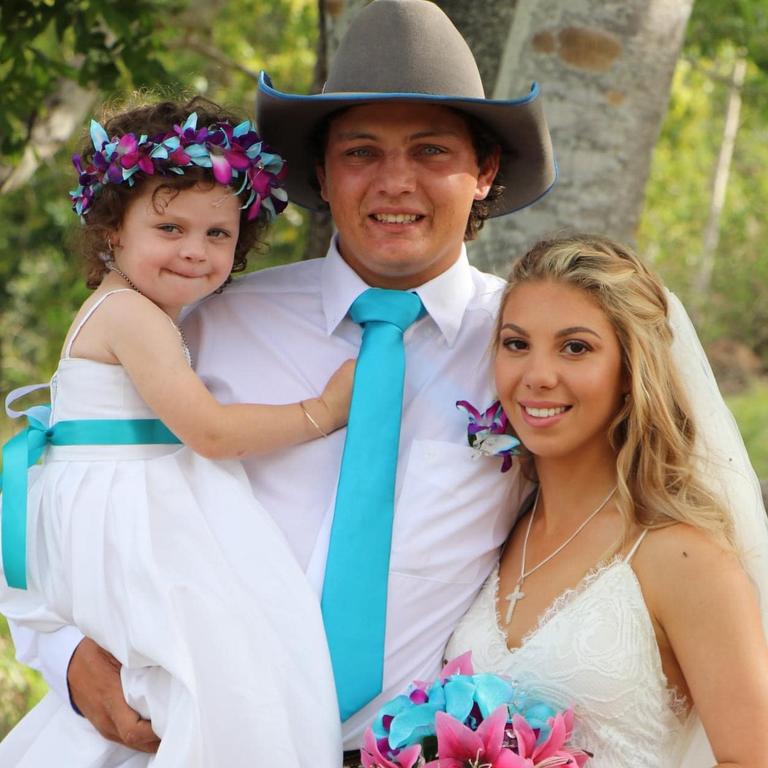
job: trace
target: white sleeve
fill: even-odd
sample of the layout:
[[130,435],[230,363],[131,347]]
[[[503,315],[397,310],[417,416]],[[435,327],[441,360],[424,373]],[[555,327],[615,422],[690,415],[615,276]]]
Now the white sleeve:
[[16,650],[17,661],[40,672],[48,685],[55,692],[67,703],[71,703],[67,682],[67,671],[72,655],[84,636],[76,627],[67,625],[53,632],[39,632],[9,620],[9,626]]

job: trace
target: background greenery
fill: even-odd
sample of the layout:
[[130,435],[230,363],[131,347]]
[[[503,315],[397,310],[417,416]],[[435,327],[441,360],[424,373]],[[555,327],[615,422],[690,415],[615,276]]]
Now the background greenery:
[[[280,90],[306,92],[312,88],[318,21],[317,0],[136,0],[129,5],[120,0],[3,0],[0,10],[0,286],[0,391],[48,378],[55,365],[70,318],[85,295],[80,263],[66,241],[76,225],[65,191],[75,184],[69,159],[76,141],[69,141],[50,157],[39,157],[32,178],[10,193],[2,182],[23,157],[31,126],[52,113],[62,81],[71,78],[105,102],[137,89],[161,86],[165,94],[198,93],[250,112],[255,98],[257,71],[266,67]],[[637,234],[638,245],[687,305],[698,307],[697,324],[761,478],[768,478],[768,224],[764,212],[768,191],[768,13],[764,0],[696,0],[684,50],[673,82],[669,110],[656,147],[641,225]],[[741,116],[710,287],[705,295],[696,292],[694,277],[700,267],[715,164],[722,139],[730,73],[740,56],[748,61]],[[5,622],[0,617],[0,737],[46,688],[36,675],[15,665]],[[253,261],[252,268],[302,258],[308,222],[303,211],[290,207],[272,232],[269,254]],[[0,437],[5,438],[12,427],[2,419]]]

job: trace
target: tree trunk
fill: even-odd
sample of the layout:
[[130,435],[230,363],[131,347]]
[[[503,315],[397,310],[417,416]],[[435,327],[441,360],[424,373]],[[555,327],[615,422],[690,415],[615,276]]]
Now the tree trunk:
[[525,95],[532,81],[539,81],[560,171],[559,181],[550,195],[529,209],[489,222],[479,240],[471,246],[472,261],[484,269],[505,274],[512,259],[537,238],[567,229],[603,233],[625,241],[633,241],[641,209],[654,146],[667,105],[672,75],[681,47],[693,0],[490,0],[484,3],[466,3],[461,0],[443,0],[439,3],[467,39],[477,57],[489,98],[508,99]]
[[713,182],[707,221],[703,238],[702,251],[698,268],[693,277],[692,286],[692,297],[694,298],[693,317],[696,322],[702,320],[701,315],[707,304],[717,248],[719,243],[720,221],[725,199],[733,152],[738,131],[741,108],[741,94],[747,68],[747,60],[741,56],[734,64],[729,87],[729,97],[721,144],[713,177]]
[[[317,57],[313,80],[312,93],[321,92],[327,77],[329,63],[338,45],[340,39],[354,14],[367,3],[360,0],[318,0],[318,32]],[[334,230],[332,219],[328,211],[310,213],[308,232],[304,248],[303,259],[319,258],[325,255],[329,242]]]
[[32,176],[40,164],[48,161],[82,124],[84,119],[96,101],[98,94],[94,89],[86,89],[71,80],[62,80],[57,89],[47,100],[47,108],[44,119],[36,121],[31,129],[29,141],[18,164],[14,167],[0,165],[0,194],[7,194],[24,185]]

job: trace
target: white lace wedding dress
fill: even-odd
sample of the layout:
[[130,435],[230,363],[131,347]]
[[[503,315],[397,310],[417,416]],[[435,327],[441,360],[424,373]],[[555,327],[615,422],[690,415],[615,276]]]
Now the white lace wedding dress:
[[498,567],[490,576],[476,600],[455,631],[445,653],[449,660],[470,649],[475,672],[489,672],[505,676],[534,698],[560,708],[574,707],[576,722],[573,743],[595,754],[588,768],[670,768],[679,764],[678,745],[687,709],[686,702],[667,687],[652,623],[630,561],[644,533],[625,559],[617,558],[589,575],[577,588],[567,591],[553,603],[517,649],[509,649],[497,615]]

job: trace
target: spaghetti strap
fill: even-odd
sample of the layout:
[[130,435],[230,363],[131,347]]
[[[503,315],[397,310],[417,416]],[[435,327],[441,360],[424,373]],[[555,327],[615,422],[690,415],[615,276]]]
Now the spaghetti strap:
[[136,292],[132,289],[128,288],[119,288],[107,292],[100,297],[87,311],[81,319],[70,336],[66,345],[62,359],[69,359],[72,346],[85,324],[102,303],[110,296],[117,293],[129,291],[130,292]]
[[630,563],[634,555],[647,534],[649,529],[645,529],[640,535],[625,558],[625,562]]

